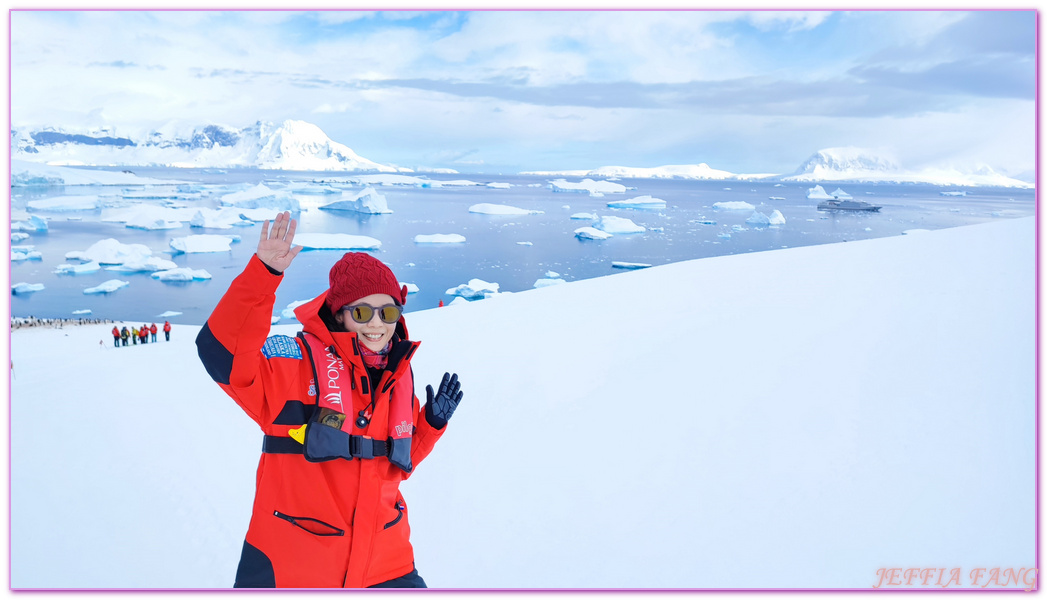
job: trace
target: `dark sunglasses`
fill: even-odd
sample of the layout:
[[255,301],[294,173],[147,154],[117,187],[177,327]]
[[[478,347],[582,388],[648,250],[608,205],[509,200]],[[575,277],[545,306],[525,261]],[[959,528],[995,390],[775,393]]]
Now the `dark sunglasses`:
[[364,304],[358,305],[347,305],[342,309],[349,311],[352,319],[358,323],[364,324],[370,322],[377,310],[380,320],[388,324],[392,324],[398,321],[402,313],[401,308],[394,304],[385,305],[380,307],[374,307]]

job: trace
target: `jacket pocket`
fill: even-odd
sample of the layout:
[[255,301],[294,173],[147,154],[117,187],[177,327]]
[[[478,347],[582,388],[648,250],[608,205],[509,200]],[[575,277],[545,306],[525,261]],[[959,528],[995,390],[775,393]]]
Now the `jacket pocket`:
[[387,529],[397,524],[403,517],[406,506],[402,500],[397,500],[395,507],[397,509],[398,513],[395,519],[390,522],[385,524],[383,529]]
[[345,531],[317,519],[306,517],[298,517],[285,514],[278,511],[274,511],[274,516],[284,520],[314,535],[321,536],[343,536]]

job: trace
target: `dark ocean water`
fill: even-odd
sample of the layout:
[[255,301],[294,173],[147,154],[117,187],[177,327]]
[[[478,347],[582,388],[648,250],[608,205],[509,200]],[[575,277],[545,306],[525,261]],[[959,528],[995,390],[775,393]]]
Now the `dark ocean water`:
[[[498,283],[501,291],[522,292],[552,270],[568,281],[616,274],[612,261],[662,264],[697,258],[893,236],[912,229],[937,229],[1035,215],[1035,191],[991,188],[968,189],[966,197],[941,196],[945,188],[921,185],[821,184],[829,192],[840,186],[857,199],[884,206],[880,213],[827,213],[816,210],[817,202],[805,197],[810,184],[789,184],[632,179],[618,181],[636,190],[599,197],[550,191],[547,176],[426,175],[431,179],[510,183],[511,189],[476,187],[429,188],[378,186],[394,214],[368,215],[316,209],[335,195],[295,195],[301,204],[299,231],[366,235],[382,240],[382,248],[373,254],[388,264],[401,281],[417,284],[421,291],[408,297],[407,311],[431,308],[454,299],[444,292],[473,278]],[[261,226],[220,230],[189,228],[148,232],[102,221],[104,210],[69,212],[30,212],[48,218],[50,230],[14,244],[34,246],[44,259],[11,263],[11,282],[43,283],[44,291],[11,296],[12,316],[72,317],[75,310],[91,309],[91,317],[153,322],[165,311],[181,312],[171,323],[200,325],[254,252]],[[144,273],[127,274],[107,271],[75,276],[52,273],[68,251],[81,251],[105,237],[144,245],[180,266],[208,270],[212,280],[183,283],[163,283]],[[193,206],[218,208],[220,197],[246,184],[264,183],[275,188],[285,184],[326,180],[345,181],[345,174],[237,170],[222,173],[197,170],[135,168],[136,175],[193,182],[199,197],[185,195],[179,200]],[[291,302],[312,298],[326,288],[328,269],[345,251],[304,251],[287,272],[277,295],[276,313]],[[568,218],[578,212],[625,217],[649,229],[644,234],[618,235],[603,241],[579,241],[572,232],[590,222]],[[67,195],[118,194],[131,186],[13,187],[11,208],[17,220],[28,200]],[[172,238],[205,233],[242,236],[228,253],[173,254],[168,244]],[[746,201],[765,215],[779,209],[787,220],[783,226],[758,228],[744,223],[753,212],[714,210],[713,202]],[[545,213],[526,216],[494,216],[468,213],[468,207],[479,202],[509,205]],[[668,202],[664,210],[608,209],[607,202],[649,194]],[[417,234],[456,233],[467,237],[463,245],[419,245],[412,241]],[[131,282],[129,286],[109,294],[85,295],[83,290],[113,278]],[[162,205],[164,200],[145,200],[141,203]],[[337,185],[358,191],[363,186]]]

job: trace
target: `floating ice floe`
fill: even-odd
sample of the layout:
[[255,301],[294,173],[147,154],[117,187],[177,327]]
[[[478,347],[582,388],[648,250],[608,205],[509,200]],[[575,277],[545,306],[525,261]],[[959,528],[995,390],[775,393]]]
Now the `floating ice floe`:
[[39,283],[33,284],[23,282],[12,285],[12,294],[24,294],[44,290],[45,288],[44,284]]
[[564,179],[557,179],[550,182],[550,187],[553,192],[582,193],[588,193],[592,195],[599,193],[624,193],[629,188],[620,184],[608,181],[596,181],[587,178],[579,182],[569,182]]
[[418,244],[448,244],[463,243],[467,240],[464,236],[457,234],[419,234],[414,237],[414,242]]
[[717,202],[712,205],[712,208],[718,210],[755,210],[755,206],[745,201],[730,201],[726,202]]
[[628,270],[648,268],[652,266],[651,264],[643,263],[639,263],[616,261],[612,261],[612,268],[625,269],[630,269]]
[[82,309],[78,310],[74,310],[71,314],[76,315],[81,315],[92,314],[92,311],[89,309]]
[[662,209],[666,208],[666,201],[648,195],[644,195],[628,200],[607,202],[608,208],[623,208],[646,209]]
[[559,278],[562,276],[558,273],[550,270],[545,273],[545,277],[548,278]]
[[581,228],[574,230],[574,235],[580,239],[603,240],[613,237],[612,234],[602,231],[593,227],[582,227]]
[[197,281],[208,280],[212,278],[209,272],[203,269],[194,269],[183,267],[161,271],[153,272],[150,277],[163,281]]
[[595,228],[611,234],[625,234],[642,233],[646,231],[646,228],[633,222],[629,219],[615,216],[602,216],[597,219],[592,226]]
[[120,194],[123,198],[131,200],[151,200],[176,199],[181,195],[176,187],[155,187],[146,186],[145,188],[133,191],[124,191]]
[[492,183],[486,183],[486,187],[496,189],[509,189],[513,186],[509,183],[490,182]]
[[561,278],[543,278],[535,281],[533,288],[537,289],[550,286],[555,285],[566,283],[566,281]]
[[515,243],[518,245],[527,246],[533,246],[533,243],[529,241],[519,241]]
[[228,229],[234,227],[252,226],[256,223],[254,219],[249,219],[244,216],[245,211],[257,212],[266,212],[266,217],[260,220],[273,220],[279,211],[272,209],[242,209],[235,207],[227,207],[220,209],[201,208],[194,213],[189,222],[191,227],[215,229]]
[[150,256],[142,260],[130,260],[122,264],[106,267],[106,271],[126,272],[124,273],[137,272],[153,272],[173,269],[178,267],[175,262],[159,257]]
[[157,314],[157,318],[166,318],[176,316],[183,314],[182,312],[174,311],[165,311],[165,312],[158,315]]
[[139,217],[125,222],[125,226],[129,228],[149,230],[164,230],[182,228],[182,223],[178,221],[172,221],[161,218]]
[[414,294],[419,292],[419,287],[415,284],[412,283],[398,282],[399,287],[407,286],[408,294]]
[[220,200],[221,204],[235,206],[242,208],[267,208],[285,211],[298,212],[300,208],[299,202],[287,192],[282,190],[272,190],[261,183],[251,188],[225,195]]
[[571,214],[570,219],[583,220],[595,220],[597,217],[597,215],[593,213],[588,213],[583,212],[579,213]]
[[386,197],[370,187],[354,194],[347,192],[342,193],[342,198],[319,207],[324,210],[341,210],[369,214],[389,214],[393,212],[388,206]]
[[833,199],[833,196],[829,195],[820,185],[817,185],[812,188],[808,189],[806,197],[809,199],[820,200]]
[[11,231],[48,232],[48,225],[45,219],[36,215],[31,215],[28,219],[28,221],[13,221],[11,225]]
[[[205,253],[226,252],[231,250],[231,245],[234,241],[238,241],[239,237],[207,234],[199,234],[176,238],[172,238],[169,243],[170,247],[178,253]],[[298,242],[297,235],[294,242]]]
[[89,288],[83,290],[83,294],[95,294],[110,293],[122,288],[128,286],[130,282],[118,280],[119,279],[111,279],[95,287]]
[[296,315],[294,314],[294,310],[299,306],[304,305],[312,300],[301,300],[292,302],[289,304],[281,311],[280,316],[283,318],[293,319],[297,319]]
[[499,294],[499,284],[487,282],[483,280],[474,278],[467,283],[446,290],[445,294],[470,299],[477,299],[486,298]]
[[80,260],[85,262],[96,261],[103,265],[123,264],[129,262],[144,262],[152,255],[152,251],[146,246],[142,244],[124,244],[113,238],[108,238],[94,243],[85,251],[74,251],[66,253],[65,258],[69,260]]
[[380,248],[382,243],[380,240],[367,236],[333,233],[304,233],[295,235],[294,243],[303,247],[303,250],[376,250]]
[[770,195],[769,200],[779,201],[783,201],[787,199],[785,197],[771,196]]
[[544,211],[524,209],[506,205],[485,203],[481,203],[470,206],[468,210],[471,213],[494,215],[512,215],[514,216],[521,215],[544,214]]
[[736,225],[732,225],[732,230],[733,232],[737,232],[748,231],[748,229],[738,224],[734,224]]
[[11,233],[11,243],[13,244],[27,239],[30,237],[29,234],[21,232]]
[[718,238],[723,239],[731,239],[731,236],[732,237],[730,233],[722,232],[717,235]]
[[75,196],[63,196],[27,201],[27,210],[59,212],[68,211],[91,211],[101,208],[101,201],[97,195],[79,195]]
[[42,260],[42,253],[38,251],[32,250],[21,252],[12,249],[11,256],[11,262],[17,262],[27,260]]
[[776,209],[769,216],[769,220],[771,225],[782,225],[786,223],[786,220],[784,216],[780,211]]
[[942,196],[949,196],[964,197],[967,195],[967,191],[943,191],[939,193]]
[[81,274],[94,273],[101,270],[101,265],[97,262],[93,261],[88,263],[76,264],[71,264],[65,263],[57,265],[53,273],[58,274],[71,274],[76,275]]

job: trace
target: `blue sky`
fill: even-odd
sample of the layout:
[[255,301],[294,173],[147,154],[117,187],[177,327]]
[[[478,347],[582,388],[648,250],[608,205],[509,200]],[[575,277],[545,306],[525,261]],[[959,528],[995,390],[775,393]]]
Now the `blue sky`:
[[367,12],[205,11],[17,11],[12,13],[12,125],[53,126],[80,131],[109,126],[117,135],[140,136],[154,130],[173,132],[212,122],[240,128],[259,120],[299,119],[318,124],[330,137],[372,160],[406,166],[452,167],[461,171],[515,171],[701,163],[737,173],[789,173],[814,152],[828,147],[857,146],[885,154],[905,168],[989,166],[1005,175],[1032,177],[1035,145],[1035,13],[1031,11],[580,11]]

